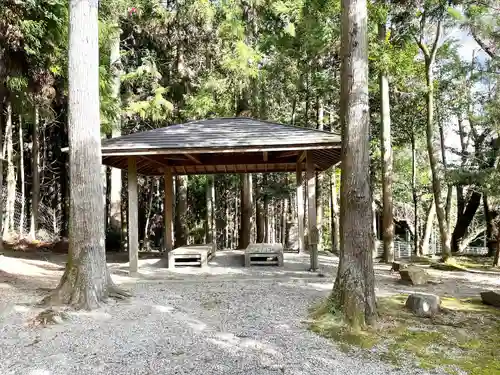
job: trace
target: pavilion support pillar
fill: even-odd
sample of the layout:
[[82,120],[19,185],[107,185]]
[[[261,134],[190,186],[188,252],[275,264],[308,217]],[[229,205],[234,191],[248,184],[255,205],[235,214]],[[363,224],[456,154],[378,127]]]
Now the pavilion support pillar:
[[298,221],[297,225],[298,247],[299,253],[303,253],[305,251],[304,240],[304,195],[302,166],[302,162],[298,162],[296,166],[296,185],[297,207],[297,219]]
[[316,199],[316,177],[315,168],[312,157],[312,153],[308,151],[306,155],[306,167],[308,202],[308,245],[310,256],[310,271],[318,271],[318,233],[317,222]]
[[128,226],[127,230],[128,238],[129,262],[129,271],[132,275],[138,271],[138,255],[139,247],[138,224],[138,193],[137,170],[136,157],[128,157]]
[[164,253],[165,259],[168,259],[168,254],[173,248],[173,177],[171,168],[166,168],[164,175]]

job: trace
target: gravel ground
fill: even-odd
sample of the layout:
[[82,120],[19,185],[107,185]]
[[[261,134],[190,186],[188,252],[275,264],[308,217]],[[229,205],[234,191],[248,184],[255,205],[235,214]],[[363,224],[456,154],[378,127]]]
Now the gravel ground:
[[[289,265],[284,269],[254,268],[228,272],[223,266],[224,260],[204,272],[190,270],[173,273],[163,270],[155,270],[149,262],[141,265],[142,278],[134,279],[117,276],[118,282],[125,284],[134,294],[133,298],[125,302],[113,302],[96,311],[88,313],[72,312],[68,321],[63,324],[41,328],[26,327],[27,320],[38,312],[30,306],[43,294],[30,287],[0,288],[0,375],[127,374],[231,374],[262,375],[266,374],[365,375],[392,374],[428,374],[424,371],[404,369],[396,370],[386,364],[355,354],[345,354],[329,341],[317,336],[306,329],[307,308],[324,298],[331,289],[331,279],[314,276],[303,271],[307,265],[307,257],[286,254],[285,260]],[[110,267],[119,274],[120,264]],[[333,271],[326,266],[326,275]]]

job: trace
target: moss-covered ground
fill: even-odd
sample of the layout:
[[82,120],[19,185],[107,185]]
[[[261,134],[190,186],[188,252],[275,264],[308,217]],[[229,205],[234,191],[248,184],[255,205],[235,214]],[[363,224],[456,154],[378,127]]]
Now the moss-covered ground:
[[320,335],[338,342],[343,351],[358,348],[364,349],[397,366],[412,364],[425,369],[441,368],[450,374],[466,373],[472,375],[500,375],[500,309],[483,305],[479,299],[442,298],[442,311],[434,318],[417,318],[403,306],[408,295],[395,295],[390,297],[380,298],[377,303],[379,316],[377,326],[361,331],[354,331],[346,327],[338,316],[330,312],[326,304],[314,307],[311,313],[310,329]]

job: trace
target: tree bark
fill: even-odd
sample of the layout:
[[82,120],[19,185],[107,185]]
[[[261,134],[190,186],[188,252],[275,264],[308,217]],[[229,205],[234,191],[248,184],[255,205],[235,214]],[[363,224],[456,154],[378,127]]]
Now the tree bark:
[[464,210],[461,214],[457,214],[457,222],[453,231],[451,240],[452,250],[453,253],[460,251],[461,243],[463,239],[466,235],[469,227],[473,220],[478,208],[479,208],[481,201],[482,194],[476,191],[474,191],[471,195]]
[[340,218],[340,232],[341,240],[339,265],[331,300],[336,311],[342,311],[347,322],[355,328],[375,323],[376,309],[372,250],[373,238],[370,182],[369,106],[368,101],[368,49],[367,26],[367,0],[342,0],[342,55],[341,104],[340,108],[342,129],[342,172]]
[[177,199],[175,221],[175,248],[187,245],[187,230],[188,230],[186,221],[187,215],[187,190],[188,176],[176,176],[175,180],[176,182],[176,189]]
[[69,0],[70,29],[69,34],[69,66],[68,71],[69,93],[69,110],[68,121],[69,125],[70,191],[69,254],[66,268],[58,287],[43,302],[52,304],[59,303],[74,305],[76,307],[90,309],[98,307],[107,297],[124,297],[127,293],[118,289],[113,283],[107,267],[104,246],[105,238],[103,218],[104,214],[104,207],[102,203],[100,131],[99,84],[98,11],[97,0]]
[[[0,187],[1,191],[0,200],[0,250],[3,250],[3,192],[3,160],[0,160]],[[3,141],[2,143],[4,116],[3,117],[4,110],[4,104],[2,96],[0,94],[0,155],[3,155]],[[2,63],[0,60],[0,70]]]
[[23,129],[22,116],[19,116],[19,176],[21,196],[21,208],[20,212],[19,233],[20,237],[23,238],[25,233],[24,231],[25,221],[25,183],[24,152],[24,146]]
[[7,170],[7,186],[6,209],[6,216],[4,221],[3,236],[5,238],[11,237],[14,233],[14,217],[15,209],[16,187],[16,180],[13,156],[13,131],[12,110],[12,106],[10,101],[7,102],[6,117],[5,140],[6,144]]
[[210,174],[207,178],[206,195],[207,215],[206,222],[207,220],[206,242],[207,244],[216,243],[215,228],[215,201],[214,203],[215,193],[214,176]]
[[498,223],[497,221],[496,238],[496,247],[494,255],[493,266],[494,267],[500,267],[500,220]]
[[[383,203],[382,220],[383,258],[386,263],[390,263],[394,261],[394,229],[392,185],[393,185],[393,160],[391,140],[391,124],[389,94],[389,83],[388,78],[385,72],[379,74],[380,97],[381,103],[381,147],[382,169],[382,199]],[[378,26],[379,39],[380,43],[385,43],[387,31],[385,21]]]
[[265,235],[265,213],[264,209],[263,200],[262,178],[259,178],[256,182],[257,187],[256,196],[256,243],[263,243]]
[[483,197],[484,211],[486,222],[486,232],[488,252],[488,256],[492,256],[495,254],[497,247],[497,243],[498,239],[495,233],[497,225],[495,221],[498,215],[498,213],[490,208],[489,199],[485,194]]
[[40,187],[39,164],[39,107],[35,103],[34,114],[33,128],[32,139],[32,185],[31,208],[30,238],[35,239],[38,231],[39,219],[39,205]]
[[[446,175],[448,170],[447,168],[446,149],[444,131],[443,125],[440,117],[438,114],[438,124],[440,137],[440,141],[442,160],[444,171]],[[453,186],[451,184],[447,184],[447,191],[445,209],[445,213],[446,221],[448,225],[448,231],[451,231],[451,223],[450,219],[452,199],[453,190]]]
[[333,170],[330,176],[330,181],[331,203],[331,226],[332,246],[332,250],[334,254],[339,254],[340,250],[339,231],[338,209],[337,196],[337,190],[336,177],[335,170]]
[[424,231],[420,245],[419,249],[420,249],[419,253],[422,255],[428,254],[429,250],[429,243],[436,211],[435,199],[433,199],[427,213],[425,224]]
[[[121,99],[120,95],[121,85],[121,70],[120,41],[119,25],[117,21],[116,26],[117,30],[112,33],[110,43],[110,59],[112,79],[111,94],[119,110],[112,123],[111,136],[112,138],[121,136]],[[121,199],[122,177],[122,169],[111,168],[110,187],[110,216],[109,220],[112,231],[121,231]]]
[[417,183],[416,176],[417,176],[416,153],[415,130],[413,127],[411,138],[412,163],[412,192],[414,215],[414,233],[413,242],[414,252],[418,255],[422,255],[418,246],[419,242],[419,223],[418,206]]

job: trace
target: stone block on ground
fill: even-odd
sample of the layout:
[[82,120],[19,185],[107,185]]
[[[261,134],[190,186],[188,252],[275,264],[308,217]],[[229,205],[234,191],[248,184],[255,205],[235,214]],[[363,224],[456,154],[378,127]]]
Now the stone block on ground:
[[394,272],[398,272],[401,270],[406,269],[409,265],[406,263],[398,262],[394,261],[393,263],[392,261],[391,273]]
[[441,301],[439,296],[433,294],[421,293],[415,293],[408,296],[405,304],[406,308],[410,310],[414,315],[421,317],[431,317],[439,313]]
[[499,293],[492,291],[487,291],[485,292],[481,292],[480,294],[483,304],[494,306],[500,308],[500,293]]
[[413,285],[424,285],[428,283],[430,279],[429,275],[424,269],[417,267],[411,266],[413,267],[408,267],[399,271],[400,276],[402,281],[409,283]]

